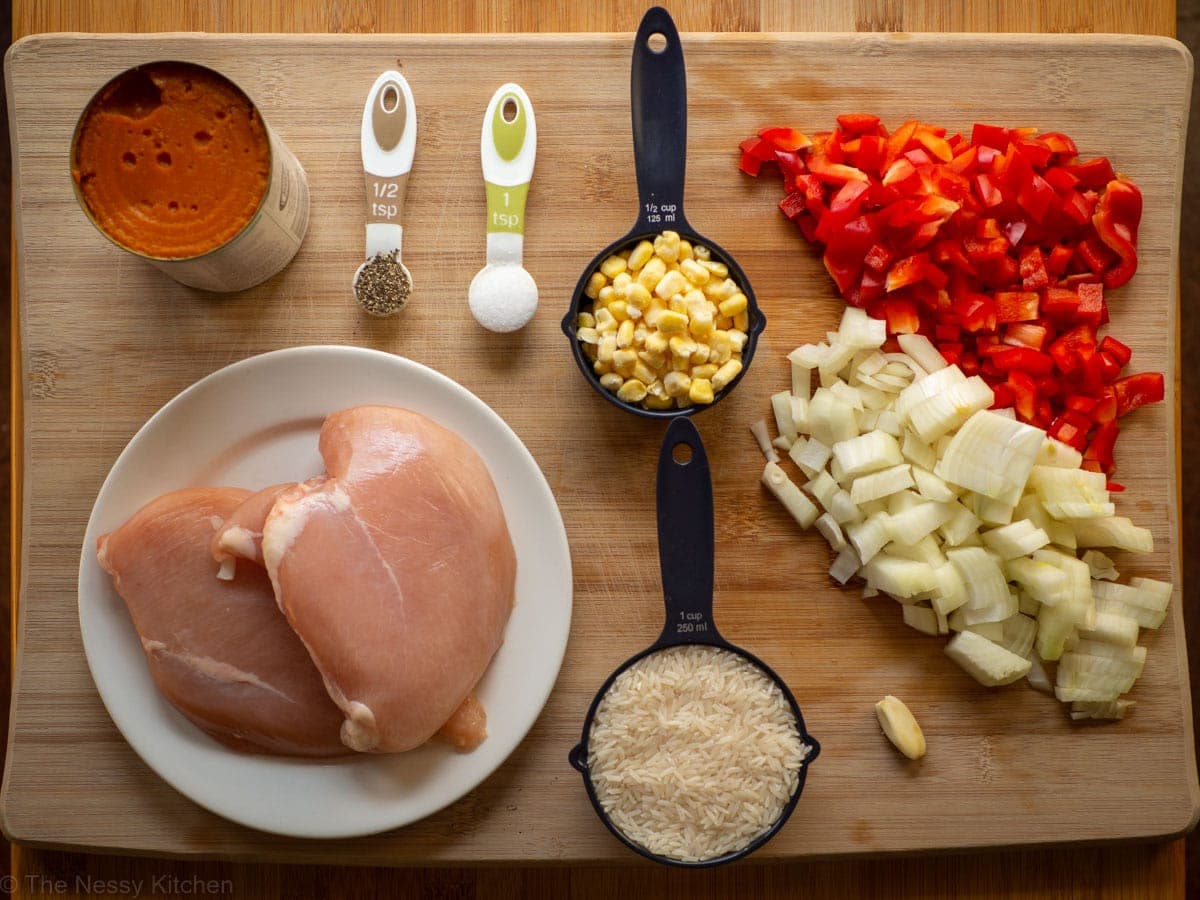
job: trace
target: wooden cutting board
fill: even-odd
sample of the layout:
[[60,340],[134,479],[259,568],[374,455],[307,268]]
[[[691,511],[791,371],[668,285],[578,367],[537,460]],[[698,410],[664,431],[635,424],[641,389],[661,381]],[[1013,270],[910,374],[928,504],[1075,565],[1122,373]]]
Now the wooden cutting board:
[[[566,758],[593,693],[614,665],[653,639],[662,624],[653,505],[654,464],[663,429],[603,404],[579,378],[558,325],[579,272],[598,248],[629,229],[635,210],[627,85],[631,36],[54,36],[22,40],[6,60],[15,158],[25,413],[25,469],[20,613],[12,721],[2,800],[5,833],[23,843],[129,852],[357,864],[634,860],[598,823]],[[124,444],[157,408],[194,381],[235,360],[279,347],[320,343],[350,343],[399,353],[443,371],[495,407],[525,442],[547,475],[568,528],[575,573],[573,634],[558,684],[536,727],[504,766],[471,795],[419,824],[371,838],[321,843],[283,839],[236,826],[202,810],[161,782],[126,745],[103,709],[84,661],[76,615],[76,577],[81,539],[98,487]],[[775,209],[779,185],[736,172],[736,143],[768,122],[821,131],[842,111],[875,111],[891,126],[914,116],[962,131],[978,120],[1069,132],[1086,155],[1106,154],[1141,186],[1145,197],[1138,276],[1112,297],[1113,332],[1133,347],[1135,368],[1167,373],[1168,401],[1132,416],[1119,447],[1120,511],[1154,531],[1155,554],[1117,559],[1123,574],[1179,580],[1176,392],[1180,183],[1192,60],[1176,41],[1128,36],[818,35],[684,35],[689,81],[688,218],[740,259],[770,320],[755,363],[733,398],[697,418],[714,467],[717,532],[716,616],[726,637],[765,658],[792,686],[823,749],[793,820],[757,859],[1163,837],[1189,830],[1200,811],[1179,591],[1164,628],[1143,638],[1150,651],[1133,714],[1119,725],[1072,726],[1060,705],[1022,685],[987,691],[942,655],[942,643],[903,627],[896,603],[836,587],[825,574],[832,557],[818,535],[801,533],[757,484],[762,462],[747,427],[789,381],[784,353],[836,326],[841,306],[818,258]],[[77,115],[95,88],[129,65],[167,57],[214,65],[244,86],[309,172],[312,223],[302,251],[283,274],[242,295],[214,298],[185,289],[103,241],[76,206],[68,175],[68,143]],[[539,122],[538,165],[529,199],[526,262],[542,290],[536,321],[518,336],[487,335],[472,322],[464,298],[484,255],[482,190],[477,152],[481,114],[496,85],[517,80],[532,96]],[[357,313],[346,288],[362,254],[358,124],[364,94],[379,71],[399,64],[418,97],[420,138],[406,212],[405,256],[421,292],[399,320],[371,321]],[[927,732],[930,752],[920,764],[903,761],[880,734],[871,706],[887,692],[908,700]]]

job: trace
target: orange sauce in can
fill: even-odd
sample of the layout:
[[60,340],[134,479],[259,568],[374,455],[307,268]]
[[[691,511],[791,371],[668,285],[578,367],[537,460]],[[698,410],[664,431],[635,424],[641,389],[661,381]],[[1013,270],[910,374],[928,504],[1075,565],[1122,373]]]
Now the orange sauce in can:
[[239,234],[254,217],[269,186],[272,162],[270,140],[264,122],[251,101],[236,85],[214,71],[191,63],[160,62],[129,70],[103,86],[86,109],[77,127],[72,155],[72,175],[85,208],[99,228],[121,246],[145,256],[162,259],[182,259],[200,256],[226,244]]

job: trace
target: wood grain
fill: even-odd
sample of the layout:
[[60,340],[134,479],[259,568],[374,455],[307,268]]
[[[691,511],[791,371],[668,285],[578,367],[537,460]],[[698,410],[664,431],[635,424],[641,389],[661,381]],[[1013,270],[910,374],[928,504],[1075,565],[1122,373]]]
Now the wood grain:
[[[1050,897],[1086,894],[1165,896],[1182,884],[1181,852],[1176,846],[1032,854],[1018,864],[1015,856],[966,857],[950,860],[739,868],[738,885],[750,896],[782,896],[797,884],[810,885],[814,896],[889,895],[905,890],[926,895],[955,896],[978,895],[987,890],[1033,892]],[[692,878],[675,873],[596,869],[568,872],[415,872],[381,881],[367,872],[213,865],[200,867],[22,851],[21,876],[71,875],[82,872],[105,878],[171,872],[211,871],[235,875],[232,891],[239,896],[293,896],[299,893],[357,895],[401,882],[403,895],[496,896],[610,896],[618,890],[645,896],[688,894],[718,897],[732,892],[733,877]],[[17,5],[17,33],[56,28],[100,30],[203,28],[212,30],[295,29],[358,31],[575,29],[628,30],[641,12],[641,6],[601,4],[580,15],[566,9],[492,6],[476,11],[432,10],[421,4],[386,6],[335,4],[313,12],[292,4],[257,4],[249,10],[216,10],[202,3],[171,13],[184,17],[163,19],[159,7],[116,2],[100,10],[81,4]],[[951,10],[938,4],[767,4],[758,7],[694,4],[678,17],[683,30],[816,28],[897,30],[976,29],[1170,32],[1174,19],[1168,4],[1007,4],[996,14],[986,4]],[[78,895],[88,892],[72,881],[67,890]]]

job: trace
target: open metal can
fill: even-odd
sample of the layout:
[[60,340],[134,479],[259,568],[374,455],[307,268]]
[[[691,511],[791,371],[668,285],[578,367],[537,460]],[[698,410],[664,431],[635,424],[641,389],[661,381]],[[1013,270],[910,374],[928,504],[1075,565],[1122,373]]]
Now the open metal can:
[[180,283],[208,291],[233,292],[255,286],[281,271],[297,253],[307,229],[309,209],[308,185],[303,167],[262,117],[254,103],[235,83],[212,69],[189,62],[163,61],[136,66],[114,77],[96,92],[79,118],[70,147],[72,180],[78,203],[98,230],[116,245],[150,263]]

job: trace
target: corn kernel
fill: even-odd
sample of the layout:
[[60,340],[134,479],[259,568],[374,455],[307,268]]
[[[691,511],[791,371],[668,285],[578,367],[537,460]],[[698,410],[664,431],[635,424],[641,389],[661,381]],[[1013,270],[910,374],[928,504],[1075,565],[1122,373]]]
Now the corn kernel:
[[729,331],[729,337],[731,344],[731,352],[741,353],[748,340],[748,335],[743,331],[734,329]]
[[647,394],[646,385],[637,379],[630,379],[625,381],[617,392],[618,398],[626,402],[638,402],[646,398]]
[[723,390],[741,371],[743,366],[740,360],[730,359],[721,366],[711,379],[712,388],[717,391]]
[[663,334],[658,330],[647,335],[645,342],[645,349],[649,352],[659,354],[665,354],[669,347],[669,340],[668,336]]
[[722,363],[727,359],[732,350],[732,342],[728,331],[718,329],[714,331],[709,340],[709,344],[714,354],[723,354],[726,359],[712,361]]
[[654,254],[667,263],[673,263],[678,260],[680,237],[678,233],[673,231],[664,231],[654,239]]
[[689,322],[689,331],[698,338],[705,338],[712,334],[714,330],[713,318],[711,312],[706,309],[702,310],[698,308],[694,310]]
[[639,307],[633,306],[627,304],[626,311],[628,318],[636,321],[642,319],[642,311]]
[[689,388],[688,395],[689,400],[696,404],[712,404],[714,397],[713,389],[711,382],[706,378],[694,378],[691,383]]
[[706,284],[703,288],[704,293],[709,299],[719,303],[731,297],[740,292],[739,287],[731,280],[726,278],[722,280],[712,280]]
[[645,286],[637,282],[633,282],[625,288],[625,298],[628,304],[645,310],[652,303],[653,299],[649,289]]
[[650,333],[649,329],[642,322],[636,322],[633,334],[633,346],[637,348],[644,347],[646,339]]
[[598,345],[600,341],[600,335],[594,327],[583,327],[576,330],[576,335],[577,339],[585,344],[592,345]]
[[598,359],[593,362],[593,371],[598,375],[602,375],[612,371],[612,367],[611,362],[606,362]]
[[678,255],[679,260],[692,259],[693,257],[693,253],[692,244],[686,240],[681,240],[680,243]]
[[719,330],[728,331],[733,328],[733,321],[732,317],[722,315],[718,315],[714,321],[715,327]]
[[734,315],[733,322],[733,328],[742,332],[749,332],[749,318],[748,311]]
[[719,304],[719,308],[722,315],[732,317],[747,310],[748,304],[748,300],[744,293],[740,292],[723,301]]
[[708,247],[704,245],[696,244],[693,249],[693,253],[696,259],[706,261],[711,259],[711,253]]
[[711,276],[709,270],[699,263],[691,259],[685,259],[680,262],[679,267],[682,274],[694,285],[701,286],[709,281]]
[[637,275],[637,282],[648,290],[653,290],[666,274],[666,265],[659,257],[654,257],[645,264]]
[[607,285],[607,279],[601,272],[594,272],[589,279],[584,290],[585,296],[593,300],[597,299],[600,290]]
[[686,335],[677,335],[670,338],[669,343],[670,350],[675,356],[682,357],[690,357],[695,351],[697,347],[696,342]]
[[664,376],[663,383],[666,393],[672,397],[676,397],[683,396],[687,394],[691,384],[691,378],[686,372],[678,371],[671,371]]
[[615,320],[613,315],[609,309],[605,307],[597,307],[594,312],[595,327],[599,330],[603,332],[606,326],[614,322]]
[[624,319],[619,327],[616,339],[618,348],[629,348],[633,342],[634,326],[634,322],[629,319]]
[[611,333],[602,336],[598,347],[598,360],[607,363],[611,363],[614,354],[617,349],[615,334]]
[[650,385],[656,381],[656,373],[641,360],[639,358],[635,363],[633,369],[633,378],[641,382],[645,385]]
[[689,360],[692,365],[701,365],[709,361],[711,355],[712,349],[708,344],[698,343],[696,349],[691,355]]
[[658,410],[662,410],[671,409],[674,405],[673,401],[668,397],[647,396],[644,401],[644,405],[647,409]]
[[600,265],[600,272],[610,279],[614,279],[617,275],[626,271],[628,267],[627,260],[619,256],[613,255],[604,260]]
[[638,359],[636,352],[629,349],[618,349],[613,353],[612,360],[613,369],[622,375],[628,378],[632,375],[634,366]]
[[579,313],[576,318],[576,324],[577,328],[594,328],[596,323],[595,317],[589,312],[584,311]]
[[666,299],[677,293],[681,293],[688,290],[690,286],[685,276],[679,270],[672,270],[665,273],[654,288],[654,293],[662,299]]
[[694,306],[700,306],[709,307],[709,302],[701,290],[697,289],[690,289],[683,297],[685,305],[689,309]]
[[619,322],[623,322],[629,318],[628,309],[626,301],[619,299],[615,299],[608,304],[608,309],[612,314],[615,320]]
[[606,306],[619,297],[611,285],[606,285],[599,290],[597,297],[597,304]]
[[666,358],[664,354],[651,352],[652,351],[643,350],[638,353],[639,359],[643,361],[646,365],[656,372],[666,369]]
[[699,366],[692,367],[690,373],[693,380],[699,379],[708,380],[720,369],[717,365],[709,363]]
[[653,398],[662,399],[668,399],[666,391],[661,381],[655,380],[647,384],[647,399]]
[[669,308],[673,311],[683,314],[686,316],[688,311],[686,302],[683,294],[677,294],[672,296],[669,302]]
[[712,275],[718,278],[724,278],[728,276],[729,272],[728,266],[721,262],[709,259],[701,263]]
[[627,263],[629,270],[635,272],[643,268],[646,264],[654,255],[654,246],[650,241],[644,240],[636,245],[629,255]]
[[629,285],[633,282],[632,276],[626,271],[621,271],[612,281],[612,286],[620,293],[624,293]]
[[688,372],[691,368],[690,358],[685,356],[671,356],[671,370],[678,371]]
[[688,318],[685,313],[672,310],[665,310],[659,316],[657,322],[657,326],[660,332],[667,335],[683,333],[688,325]]
[[614,392],[618,390],[624,382],[624,379],[618,374],[610,372],[605,374],[600,377],[600,384],[607,390]]

